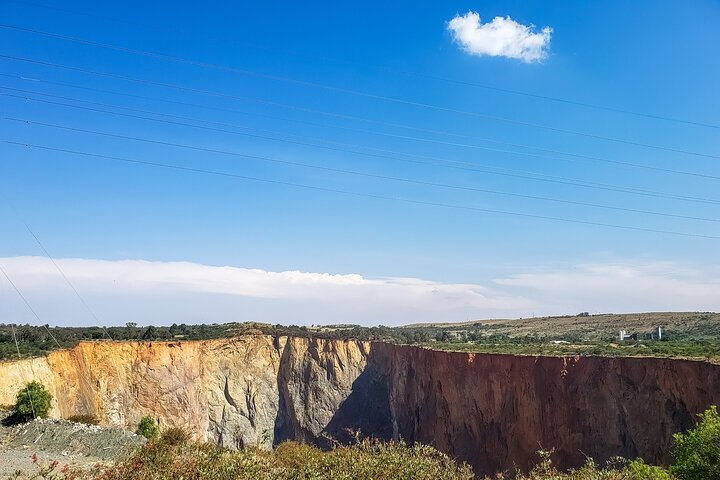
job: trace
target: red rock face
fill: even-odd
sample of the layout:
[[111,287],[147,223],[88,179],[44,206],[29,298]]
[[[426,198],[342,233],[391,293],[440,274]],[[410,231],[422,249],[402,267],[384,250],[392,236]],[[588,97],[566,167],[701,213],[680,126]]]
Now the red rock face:
[[377,361],[387,365],[390,407],[395,435],[409,441],[430,444],[456,458],[472,465],[478,473],[488,474],[517,467],[526,469],[537,461],[537,450],[555,448],[554,460],[561,468],[576,467],[584,463],[587,455],[601,462],[615,456],[630,458],[641,457],[652,463],[668,462],[673,433],[694,426],[695,415],[720,402],[720,366],[702,362],[664,359],[588,357],[567,358],[445,352],[413,347],[376,344]]

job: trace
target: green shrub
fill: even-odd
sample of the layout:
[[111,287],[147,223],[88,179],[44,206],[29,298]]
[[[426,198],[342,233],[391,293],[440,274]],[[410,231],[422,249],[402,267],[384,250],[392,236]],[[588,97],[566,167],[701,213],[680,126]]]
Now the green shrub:
[[154,419],[150,416],[144,416],[140,421],[136,430],[136,434],[141,435],[150,440],[153,440],[158,438],[160,432],[158,427]]
[[685,434],[679,433],[674,435],[673,463],[669,471],[682,480],[715,480],[720,479],[720,417],[715,406],[713,406],[698,416],[700,420],[696,427]]
[[646,464],[642,459],[637,459],[630,462],[625,469],[628,475],[628,480],[673,480],[674,478],[668,471],[660,467]]
[[13,412],[16,418],[21,421],[26,421],[35,417],[40,418],[47,418],[52,402],[52,396],[41,383],[34,381],[29,383],[16,394],[16,402],[13,408]]

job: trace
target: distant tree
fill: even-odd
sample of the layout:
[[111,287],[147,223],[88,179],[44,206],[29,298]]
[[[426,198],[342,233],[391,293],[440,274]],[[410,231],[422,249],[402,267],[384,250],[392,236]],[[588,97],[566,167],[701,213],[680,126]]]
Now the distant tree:
[[13,412],[17,419],[22,421],[26,421],[34,417],[47,418],[52,402],[52,396],[41,383],[34,381],[29,383],[16,394],[16,402],[13,408]]
[[209,330],[206,324],[201,324],[198,329],[198,335],[200,339],[205,339],[209,338]]
[[442,331],[436,335],[436,340],[440,342],[450,342],[455,338],[447,331]]
[[160,433],[159,428],[156,423],[154,419],[150,416],[144,416],[140,421],[138,425],[137,429],[135,433],[141,435],[150,440],[158,439]]
[[[127,339],[133,339],[138,338],[139,334],[139,330],[138,326],[136,322],[127,322],[124,330],[122,334],[122,338]],[[112,338],[117,338],[116,336]]]
[[715,480],[720,479],[720,418],[715,405],[699,415],[700,421],[694,429],[689,430],[686,434],[678,433],[674,435],[673,463],[670,467],[670,472],[681,480]]
[[154,326],[150,325],[145,331],[143,335],[142,334],[142,339],[145,340],[155,339],[157,336],[156,328]]

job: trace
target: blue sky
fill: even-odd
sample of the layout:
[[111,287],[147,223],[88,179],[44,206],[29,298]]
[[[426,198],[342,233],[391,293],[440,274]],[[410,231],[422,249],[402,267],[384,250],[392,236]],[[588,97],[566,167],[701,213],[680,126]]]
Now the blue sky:
[[[193,147],[181,148],[7,120],[0,121],[2,140],[174,165],[417,202],[403,202],[138,165],[8,144],[1,144],[0,258],[13,259],[45,255],[22,223],[28,224],[54,258],[97,260],[97,277],[116,284],[118,272],[102,261],[187,262],[205,283],[214,280],[201,266],[359,276],[368,282],[393,278],[418,279],[450,289],[441,302],[414,302],[412,293],[402,290],[403,299],[352,315],[359,323],[401,323],[411,319],[463,320],[470,317],[665,309],[718,309],[718,240],[622,229],[428,205],[434,203],[720,238],[720,223],[511,196],[520,195],[720,220],[718,185],[720,145],[718,82],[720,59],[713,51],[719,40],[720,6],[715,2],[426,2],[291,2],[226,5],[206,1],[201,8],[160,2],[127,3],[121,8],[90,2],[64,2],[61,9],[41,7],[39,3],[3,1],[0,34],[0,83],[2,116]],[[138,300],[135,309],[122,309],[135,294],[96,288],[91,283],[78,289],[110,324],[127,318],[202,321],[211,304],[214,319],[257,319],[287,323],[328,322],[393,291],[353,293],[345,311],[333,302],[343,296],[323,289],[291,298],[217,289],[193,299],[193,306],[168,307],[188,295],[183,289]],[[540,61],[470,53],[448,29],[449,20],[475,11],[485,26],[496,17],[509,17],[534,35],[546,26],[553,30]],[[7,260],[48,323],[89,323],[56,272],[33,277],[28,266]],[[178,57],[227,69],[184,63],[42,35],[38,31]],[[469,85],[474,84],[698,123],[706,126],[620,113]],[[8,284],[0,282],[0,297],[11,304],[11,320],[32,321]],[[642,195],[536,180],[541,178],[566,181],[657,193]],[[313,165],[322,169],[207,152],[210,149]],[[705,175],[685,175],[617,164],[610,161]],[[67,262],[68,277],[80,286],[84,277]],[[483,290],[481,302],[456,293]],[[174,281],[152,275],[155,286]],[[115,77],[89,74],[80,70],[112,73]]]

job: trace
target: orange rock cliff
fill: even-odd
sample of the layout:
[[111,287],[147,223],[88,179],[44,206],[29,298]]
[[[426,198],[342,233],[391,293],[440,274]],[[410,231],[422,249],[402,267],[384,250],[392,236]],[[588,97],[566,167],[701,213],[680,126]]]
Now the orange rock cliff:
[[614,456],[641,457],[656,464],[668,461],[672,433],[692,427],[695,414],[720,401],[720,366],[702,362],[666,359],[586,357],[572,358],[456,353],[370,342],[258,336],[206,341],[170,342],[85,342],[70,350],[52,352],[46,358],[0,363],[0,404],[13,404],[15,393],[31,378],[41,382],[54,394],[52,417],[93,414],[104,424],[133,428],[142,416],[151,415],[164,427],[182,426],[196,437],[234,448],[252,445],[268,447],[288,439],[324,444],[329,437],[347,440],[354,431],[386,439],[397,438],[429,444],[470,465],[479,473],[489,473],[514,467],[526,468],[537,460],[536,450],[554,448],[559,466],[572,467],[583,463],[586,455],[601,461]]

